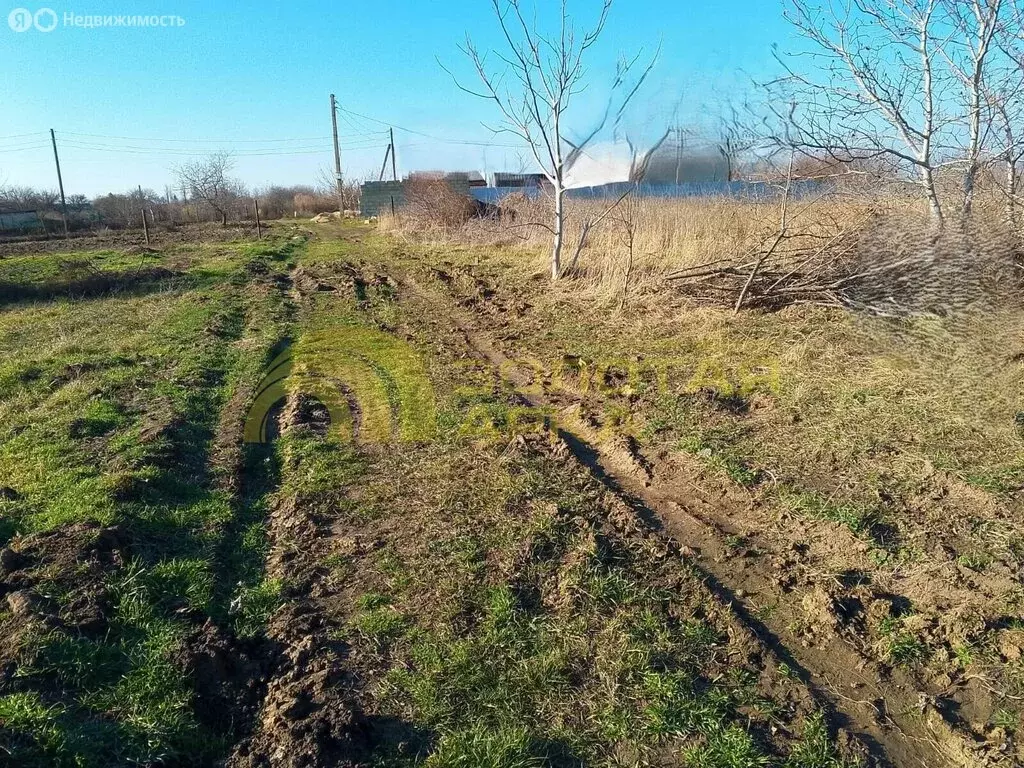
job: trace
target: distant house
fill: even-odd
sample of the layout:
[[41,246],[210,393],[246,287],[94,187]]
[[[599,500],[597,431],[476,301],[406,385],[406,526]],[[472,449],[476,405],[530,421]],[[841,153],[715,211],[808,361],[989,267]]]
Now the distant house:
[[542,188],[548,186],[549,182],[546,176],[540,173],[518,173],[496,172],[492,175],[490,187],[499,188]]
[[730,168],[728,159],[715,147],[693,143],[688,145],[667,142],[653,152],[649,159],[643,181],[653,185],[674,184],[716,183],[730,181]]
[[378,181],[376,182],[367,182],[361,185],[360,205],[361,215],[368,217],[377,216],[386,212],[392,212],[406,203],[405,197],[407,181]]
[[486,180],[483,174],[477,171],[414,171],[408,175],[407,179],[412,181],[424,179],[431,180],[444,180],[456,187],[467,187],[471,188],[487,186]]
[[443,181],[456,192],[469,196],[471,191],[486,188],[486,182],[483,174],[475,171],[416,171],[410,173],[403,181],[387,181],[367,182],[362,185],[360,207],[362,215],[369,217],[396,210],[405,204],[411,189],[410,184],[414,185],[418,182],[431,181],[429,182]]
[[42,219],[37,211],[33,210],[29,211],[6,211],[0,210],[0,232],[22,232],[42,229],[44,225]]

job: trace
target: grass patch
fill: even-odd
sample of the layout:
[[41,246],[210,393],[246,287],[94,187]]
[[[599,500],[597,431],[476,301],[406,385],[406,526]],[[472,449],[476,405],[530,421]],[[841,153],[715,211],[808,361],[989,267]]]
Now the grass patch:
[[931,655],[929,648],[916,634],[904,628],[904,617],[889,617],[882,622],[879,628],[879,634],[883,641],[883,651],[886,659],[892,664],[898,666],[912,667],[925,663]]
[[[165,272],[140,272],[139,259],[112,251],[89,255],[87,266],[68,268],[66,255],[18,257],[0,262],[0,280],[43,301],[9,303],[0,314],[0,475],[15,494],[0,503],[0,536],[55,533],[80,524],[115,525],[132,559],[76,574],[39,570],[37,588],[65,607],[86,589],[103,592],[103,631],[95,635],[57,628],[24,636],[17,651],[14,690],[0,690],[2,743],[19,765],[101,767],[116,764],[210,764],[224,757],[228,746],[222,733],[210,731],[194,718],[192,685],[179,666],[180,646],[196,621],[234,622],[242,634],[258,636],[279,599],[280,585],[263,577],[265,538],[261,526],[275,478],[274,461],[260,465],[270,483],[252,482],[237,499],[218,484],[227,468],[212,466],[220,412],[237,388],[256,383],[266,352],[281,334],[288,315],[281,296],[257,278],[284,269],[302,243],[276,242],[192,247],[188,254],[174,254],[175,270],[164,269],[164,256],[147,256],[145,265]],[[127,282],[86,289],[75,283],[81,271]]]
[[879,541],[879,528],[882,521],[882,516],[878,509],[867,505],[848,502],[839,502],[825,498],[816,492],[784,490],[780,494],[781,502],[792,511],[816,519],[837,523],[846,527],[856,536],[875,542]]

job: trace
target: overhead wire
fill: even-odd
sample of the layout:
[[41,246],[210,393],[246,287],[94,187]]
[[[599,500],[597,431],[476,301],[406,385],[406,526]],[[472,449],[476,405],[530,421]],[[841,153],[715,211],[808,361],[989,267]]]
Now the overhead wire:
[[[192,139],[120,136],[76,132],[70,131],[61,131],[59,135],[113,140],[135,141],[153,143],[188,143],[214,144],[221,143],[244,144],[260,144],[291,143],[315,141],[332,141],[332,135],[309,137],[304,137],[269,139],[206,138],[202,139]],[[345,137],[355,139],[386,134],[388,131],[374,131],[352,134]]]
[[35,142],[11,146],[0,146],[0,153],[14,152],[18,152],[44,148],[48,146],[48,143],[44,141],[39,141]]
[[[207,155],[209,151],[167,150],[138,149],[119,147],[106,147],[65,141],[62,146],[72,149],[131,155],[185,157],[198,157]],[[273,150],[252,150],[233,152],[232,155],[239,157],[275,156],[283,156],[313,154],[330,154],[330,147],[311,149]]]
[[29,133],[11,135],[5,136],[0,136],[0,141],[4,141],[12,139],[17,139],[29,137],[42,137],[47,135],[46,133],[41,131]]
[[400,131],[430,139],[437,142],[463,145],[493,147],[522,148],[520,144],[509,144],[497,142],[491,142],[463,139],[443,138],[390,123],[339,107],[340,110],[354,116],[379,124],[388,126]]
[[[238,157],[292,156],[330,154],[333,135],[283,138],[184,138],[127,136],[60,130],[56,134],[60,147],[76,151],[145,156],[198,157],[223,149]],[[343,152],[379,152],[385,144],[391,129],[439,143],[469,146],[516,148],[520,145],[437,136],[380,120],[339,106],[338,112],[343,124],[352,132],[339,134]],[[0,136],[0,154],[40,151],[50,148],[49,131]],[[432,146],[422,141],[403,145],[410,149]]]

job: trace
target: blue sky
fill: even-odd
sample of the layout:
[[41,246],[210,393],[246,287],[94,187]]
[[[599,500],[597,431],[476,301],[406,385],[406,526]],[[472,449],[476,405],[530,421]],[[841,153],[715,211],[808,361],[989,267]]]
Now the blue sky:
[[[480,124],[494,119],[493,106],[457,90],[434,57],[468,79],[473,75],[457,47],[468,31],[482,49],[500,44],[489,3],[479,0],[396,0],[275,3],[263,0],[241,4],[173,0],[139,3],[102,1],[10,0],[0,15],[0,148],[0,183],[56,187],[47,130],[57,129],[67,194],[122,191],[140,184],[160,191],[173,180],[172,166],[206,150],[227,149],[236,154],[235,175],[253,186],[314,182],[320,169],[332,165],[328,93],[335,92],[343,108],[383,123],[343,113],[339,123],[346,175],[361,177],[378,171],[387,143],[384,122],[396,125],[399,171],[437,168],[516,169],[525,155],[518,149],[455,142],[510,143],[509,138],[495,137]],[[706,124],[724,99],[749,89],[750,79],[774,72],[770,45],[790,40],[779,0],[615,0],[606,33],[589,58],[592,87],[580,101],[574,125],[582,132],[592,120],[618,55],[663,47],[656,69],[630,112],[631,129],[638,137],[660,132],[675,114],[683,125]],[[15,32],[4,21],[15,6],[81,15],[179,15],[185,26],[162,28],[77,28],[60,25],[51,32]],[[572,13],[580,20],[593,18],[599,0],[571,0]],[[539,0],[541,16],[554,9],[554,0]]]

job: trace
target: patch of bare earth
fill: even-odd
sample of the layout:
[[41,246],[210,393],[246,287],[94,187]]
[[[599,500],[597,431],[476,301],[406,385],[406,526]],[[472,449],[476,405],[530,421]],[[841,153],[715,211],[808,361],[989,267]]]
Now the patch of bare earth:
[[[709,587],[719,599],[733,606],[738,621],[806,682],[814,696],[829,703],[839,723],[868,745],[878,764],[900,766],[1008,766],[1021,764],[1024,754],[1002,728],[990,726],[990,717],[1006,701],[984,677],[964,676],[953,659],[954,648],[1008,622],[1004,597],[1020,587],[1019,576],[1005,567],[973,571],[952,559],[938,540],[922,563],[880,568],[867,543],[842,525],[786,513],[754,493],[714,476],[694,456],[661,450],[651,454],[623,436],[609,437],[592,397],[539,389],[534,370],[511,361],[533,339],[529,321],[509,322],[530,307],[522,291],[510,290],[507,296],[460,267],[433,277],[444,289],[438,292],[407,277],[409,289],[423,304],[423,316],[448,317],[448,334],[466,344],[530,405],[554,412],[560,434],[578,460],[626,504],[678,542],[704,574]],[[916,507],[925,529],[946,537],[951,535],[949,504],[934,504],[972,491],[936,472]],[[891,661],[893,619],[899,617],[901,635],[924,643],[934,653],[928,666],[907,669]],[[1020,642],[1006,629],[1004,659],[1020,657]],[[1007,520],[1007,510],[991,509],[992,518]],[[912,617],[902,618],[904,606],[914,604]]]

